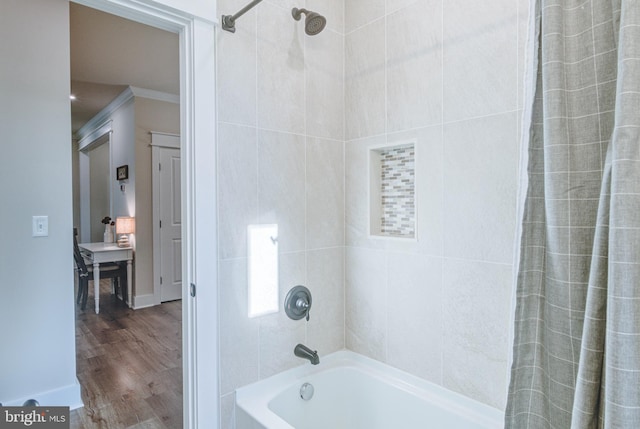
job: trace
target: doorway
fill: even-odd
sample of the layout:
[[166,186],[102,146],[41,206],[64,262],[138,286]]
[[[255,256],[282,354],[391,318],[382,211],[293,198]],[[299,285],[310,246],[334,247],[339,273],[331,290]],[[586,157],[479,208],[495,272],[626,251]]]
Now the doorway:
[[[111,213],[110,178],[109,174],[111,165],[110,158],[110,146],[107,135],[105,139],[88,152],[90,177],[90,186],[89,209],[90,213]],[[94,216],[90,224],[90,241],[94,242],[103,241],[104,225],[98,216]]]
[[[210,427],[219,428],[218,371],[217,274],[216,264],[210,264],[211,260],[217,260],[216,201],[216,172],[211,166],[216,165],[215,148],[215,84],[215,31],[212,16],[195,1],[181,2],[166,0],[151,2],[132,0],[76,0],[75,2],[142,23],[177,33],[180,37],[181,176],[183,232],[182,255],[182,278],[185,285],[182,289],[182,354],[184,387],[183,396],[183,422],[185,428]],[[196,241],[196,231],[207,239]],[[201,14],[210,16],[198,18]]]
[[[142,423],[157,427],[182,428],[182,303],[161,304],[150,299],[154,294],[152,281],[154,245],[151,232],[152,218],[147,196],[151,193],[151,131],[179,132],[179,35],[77,4],[70,3],[71,89],[72,130],[80,141],[79,174],[75,176],[81,191],[75,207],[80,209],[80,220],[90,226],[90,238],[82,237],[83,242],[103,243],[104,218],[116,220],[123,216],[135,216],[137,226],[131,242],[134,252],[134,280],[128,287],[136,293],[120,298],[108,280],[101,282],[95,293],[100,296],[101,309],[99,315],[90,307],[76,313],[76,373],[82,389],[83,408],[72,412],[72,428],[80,428],[100,421],[111,427],[129,427]],[[173,197],[173,218],[180,220],[181,206],[178,175],[177,188],[169,188]],[[115,176],[115,167],[122,164],[127,166],[126,176]],[[178,225],[175,253],[180,256],[181,231]],[[182,296],[179,283],[173,290],[173,300],[180,300]],[[174,264],[174,277],[181,278],[180,265]],[[178,164],[172,169],[179,174],[179,139],[177,140]],[[109,131],[92,140],[107,126]]]

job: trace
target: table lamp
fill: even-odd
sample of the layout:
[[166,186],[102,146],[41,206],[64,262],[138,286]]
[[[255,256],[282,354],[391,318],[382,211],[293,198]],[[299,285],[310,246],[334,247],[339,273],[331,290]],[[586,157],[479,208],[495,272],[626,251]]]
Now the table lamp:
[[120,235],[117,241],[118,247],[130,247],[129,238],[129,234],[134,233],[135,229],[135,217],[117,217],[116,222],[116,234]]

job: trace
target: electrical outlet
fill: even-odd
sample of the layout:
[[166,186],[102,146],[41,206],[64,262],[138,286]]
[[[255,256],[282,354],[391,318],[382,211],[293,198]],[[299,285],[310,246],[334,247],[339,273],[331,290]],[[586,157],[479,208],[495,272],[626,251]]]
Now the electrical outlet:
[[48,236],[48,216],[32,216],[32,237],[39,237]]

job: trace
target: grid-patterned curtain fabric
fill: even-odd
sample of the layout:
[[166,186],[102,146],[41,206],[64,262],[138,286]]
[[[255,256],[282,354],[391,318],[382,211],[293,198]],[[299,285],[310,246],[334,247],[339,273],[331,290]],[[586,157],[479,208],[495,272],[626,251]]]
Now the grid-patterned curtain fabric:
[[523,219],[517,293],[514,356],[505,422],[508,429],[537,429],[640,428],[640,0],[535,0],[538,68],[529,145],[528,184]]

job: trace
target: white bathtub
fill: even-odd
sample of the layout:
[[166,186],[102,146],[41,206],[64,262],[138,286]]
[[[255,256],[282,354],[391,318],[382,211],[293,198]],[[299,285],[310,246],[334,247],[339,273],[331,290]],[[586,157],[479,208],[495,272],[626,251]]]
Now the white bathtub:
[[[503,412],[376,361],[349,351],[340,351],[327,356],[321,356],[319,365],[306,364],[236,390],[236,429],[399,429],[403,428],[496,429],[503,427]],[[305,383],[312,383],[315,393],[308,402],[300,397],[300,388]]]

